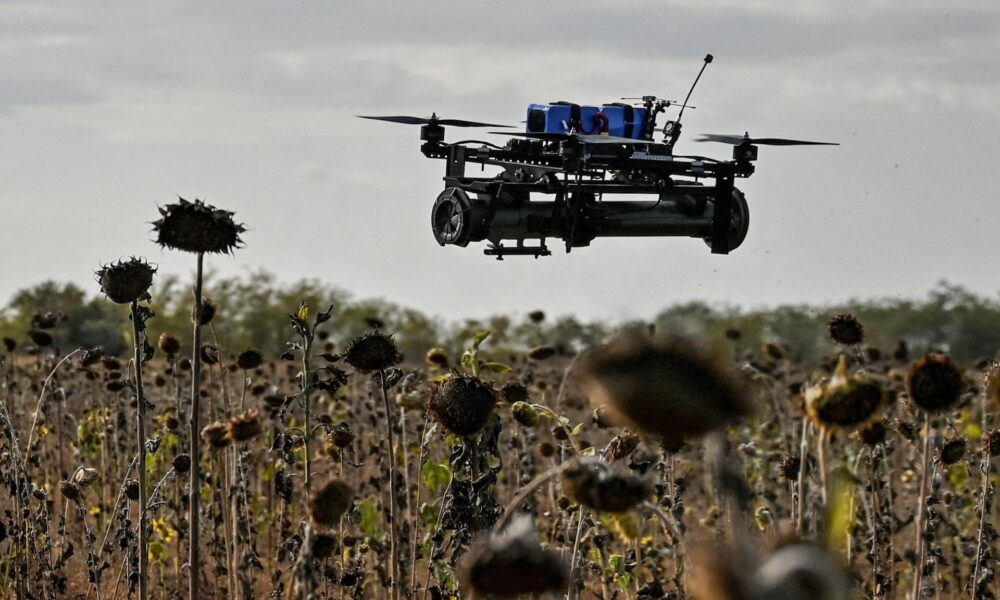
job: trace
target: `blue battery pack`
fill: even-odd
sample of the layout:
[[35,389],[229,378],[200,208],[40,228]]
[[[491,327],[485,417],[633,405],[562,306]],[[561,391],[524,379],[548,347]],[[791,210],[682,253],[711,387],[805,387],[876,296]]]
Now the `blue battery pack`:
[[615,103],[601,106],[599,111],[607,117],[607,133],[612,136],[634,139],[644,139],[647,120],[647,109],[643,107],[635,107],[629,104]]
[[612,136],[636,139],[644,139],[648,111],[642,107],[636,107],[626,104],[607,104],[599,107],[591,105],[579,105],[567,102],[544,103],[532,103],[527,108],[526,131],[530,133],[568,133],[572,130],[585,135],[596,135],[604,133]]

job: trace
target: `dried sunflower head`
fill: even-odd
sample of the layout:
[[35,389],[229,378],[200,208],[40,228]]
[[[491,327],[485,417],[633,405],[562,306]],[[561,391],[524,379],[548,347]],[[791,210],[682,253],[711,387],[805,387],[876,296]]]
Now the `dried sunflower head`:
[[460,579],[465,587],[472,590],[475,594],[487,597],[510,598],[525,594],[541,594],[564,590],[569,583],[569,570],[557,552],[543,549],[538,542],[529,517],[524,516],[516,518],[505,531],[498,535],[491,535],[479,540],[464,557],[460,573]]
[[959,401],[963,389],[962,370],[953,362],[949,356],[940,354],[931,354],[914,362],[908,372],[906,378],[906,387],[911,400],[919,407],[929,412],[938,412],[946,410],[954,405]]
[[159,208],[161,218],[153,224],[157,237],[156,242],[162,246],[177,250],[196,253],[228,253],[243,244],[239,234],[245,232],[245,227],[232,221],[234,213],[218,209],[197,199],[193,203],[179,197],[179,202]]
[[158,339],[158,345],[161,351],[168,356],[176,355],[181,349],[180,341],[176,336],[163,332]]
[[610,464],[602,462],[579,462],[566,468],[562,473],[561,486],[564,494],[579,504],[600,512],[622,513],[629,510],[643,501],[653,493],[652,486],[645,480],[624,471],[613,468]]
[[625,425],[659,438],[672,447],[679,445],[685,439],[695,438],[726,426],[735,420],[751,413],[751,405],[745,387],[734,373],[724,366],[717,357],[707,354],[690,341],[676,337],[655,341],[642,337],[620,339],[594,352],[583,361],[580,370],[580,379],[595,406],[607,405],[604,411],[611,423]]
[[425,360],[428,366],[442,368],[447,368],[449,362],[447,354],[442,348],[434,347],[426,351]]
[[222,422],[215,422],[205,426],[201,432],[201,436],[204,442],[214,448],[224,448],[230,445],[231,441],[228,435],[228,427],[226,423]]
[[847,313],[842,313],[833,317],[827,324],[828,333],[831,339],[840,344],[852,346],[862,343],[864,339],[864,330],[862,324],[853,314]]
[[472,435],[480,431],[489,421],[496,403],[496,396],[493,388],[477,378],[454,374],[435,388],[428,403],[428,409],[433,417],[443,426],[455,435],[462,436]]
[[392,337],[375,330],[354,339],[348,346],[344,355],[344,360],[353,367],[361,371],[377,371],[389,368],[399,363],[402,357]]
[[854,431],[862,428],[880,417],[889,395],[878,382],[866,374],[849,375],[846,357],[841,355],[833,375],[829,380],[807,388],[804,394],[805,405],[808,415],[824,430]]
[[237,356],[236,363],[240,369],[247,370],[251,370],[260,367],[263,363],[263,356],[258,350],[249,349],[242,352]]
[[103,266],[96,273],[97,280],[101,287],[101,291],[112,301],[119,304],[128,304],[139,300],[145,296],[152,284],[153,277],[157,269],[142,259],[132,258]]
[[251,409],[242,414],[232,417],[228,422],[228,436],[232,441],[237,443],[251,440],[262,432],[262,426],[260,422],[260,415],[258,409]]
[[332,479],[316,491],[309,500],[309,506],[310,514],[314,523],[327,528],[336,526],[341,516],[350,509],[353,502],[354,492],[349,485],[338,479]]

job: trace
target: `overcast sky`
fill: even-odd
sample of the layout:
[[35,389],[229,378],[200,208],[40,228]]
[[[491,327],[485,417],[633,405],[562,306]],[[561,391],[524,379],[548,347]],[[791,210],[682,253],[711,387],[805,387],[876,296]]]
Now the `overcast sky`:
[[[365,297],[380,297],[449,318],[541,309],[593,318],[649,318],[668,304],[694,299],[751,306],[796,302],[840,302],[852,297],[922,296],[942,278],[995,298],[998,292],[1000,101],[1000,5],[995,2],[714,0],[651,1],[402,1],[58,2],[2,0],[0,8],[0,298],[43,280],[74,281],[97,291],[91,274],[101,263],[131,255],[146,256],[165,273],[191,274],[193,258],[160,249],[150,240],[157,205],[195,196],[232,211],[247,225],[246,246],[231,257],[211,257],[209,267],[230,276],[263,267],[286,281],[315,276]],[[596,239],[591,246],[537,260],[512,258],[500,262],[482,255],[483,244],[440,248],[429,230],[429,209],[442,187],[443,164],[420,155],[417,128],[355,119],[358,114],[430,114],[518,125],[531,102],[565,99],[592,105],[645,93],[682,100],[707,51],[716,55],[694,95],[677,151],[728,157],[730,147],[690,142],[696,132],[735,133],[837,141],[841,147],[762,148],[754,177],[737,182],[751,205],[751,226],[746,244],[729,256],[712,256],[701,241],[682,238]]]

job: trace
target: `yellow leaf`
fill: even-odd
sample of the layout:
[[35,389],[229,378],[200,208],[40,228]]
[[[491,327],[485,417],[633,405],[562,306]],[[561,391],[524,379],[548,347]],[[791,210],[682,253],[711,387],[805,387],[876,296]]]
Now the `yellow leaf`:
[[301,304],[298,311],[298,318],[304,322],[308,322],[309,316],[309,307],[305,304]]

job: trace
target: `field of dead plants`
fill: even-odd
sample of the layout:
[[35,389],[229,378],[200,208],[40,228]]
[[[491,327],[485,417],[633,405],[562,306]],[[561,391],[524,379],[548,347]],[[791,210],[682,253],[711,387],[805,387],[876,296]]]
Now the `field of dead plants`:
[[[330,304],[291,304],[281,320],[289,342],[282,348],[228,347],[224,304],[204,300],[204,265],[214,254],[237,251],[243,230],[232,214],[195,201],[165,205],[153,233],[161,247],[190,254],[196,274],[187,326],[174,332],[157,328],[156,269],[138,257],[96,267],[99,289],[117,309],[132,348],[116,355],[94,347],[66,348],[54,333],[63,316],[39,311],[19,337],[5,337],[0,362],[0,597],[24,599],[224,598],[249,599],[560,597],[610,599],[701,599],[997,598],[993,457],[1000,455],[1000,431],[994,428],[1000,380],[988,359],[965,365],[934,348],[872,347],[867,340],[880,326],[846,313],[810,324],[827,341],[822,357],[805,361],[780,342],[750,345],[737,327],[711,338],[693,339],[649,326],[578,349],[548,343],[496,346],[489,330],[470,330],[460,349],[431,345],[402,355],[390,327],[370,314],[363,335],[331,336],[337,317]],[[544,330],[546,314],[526,314],[522,328]]]

